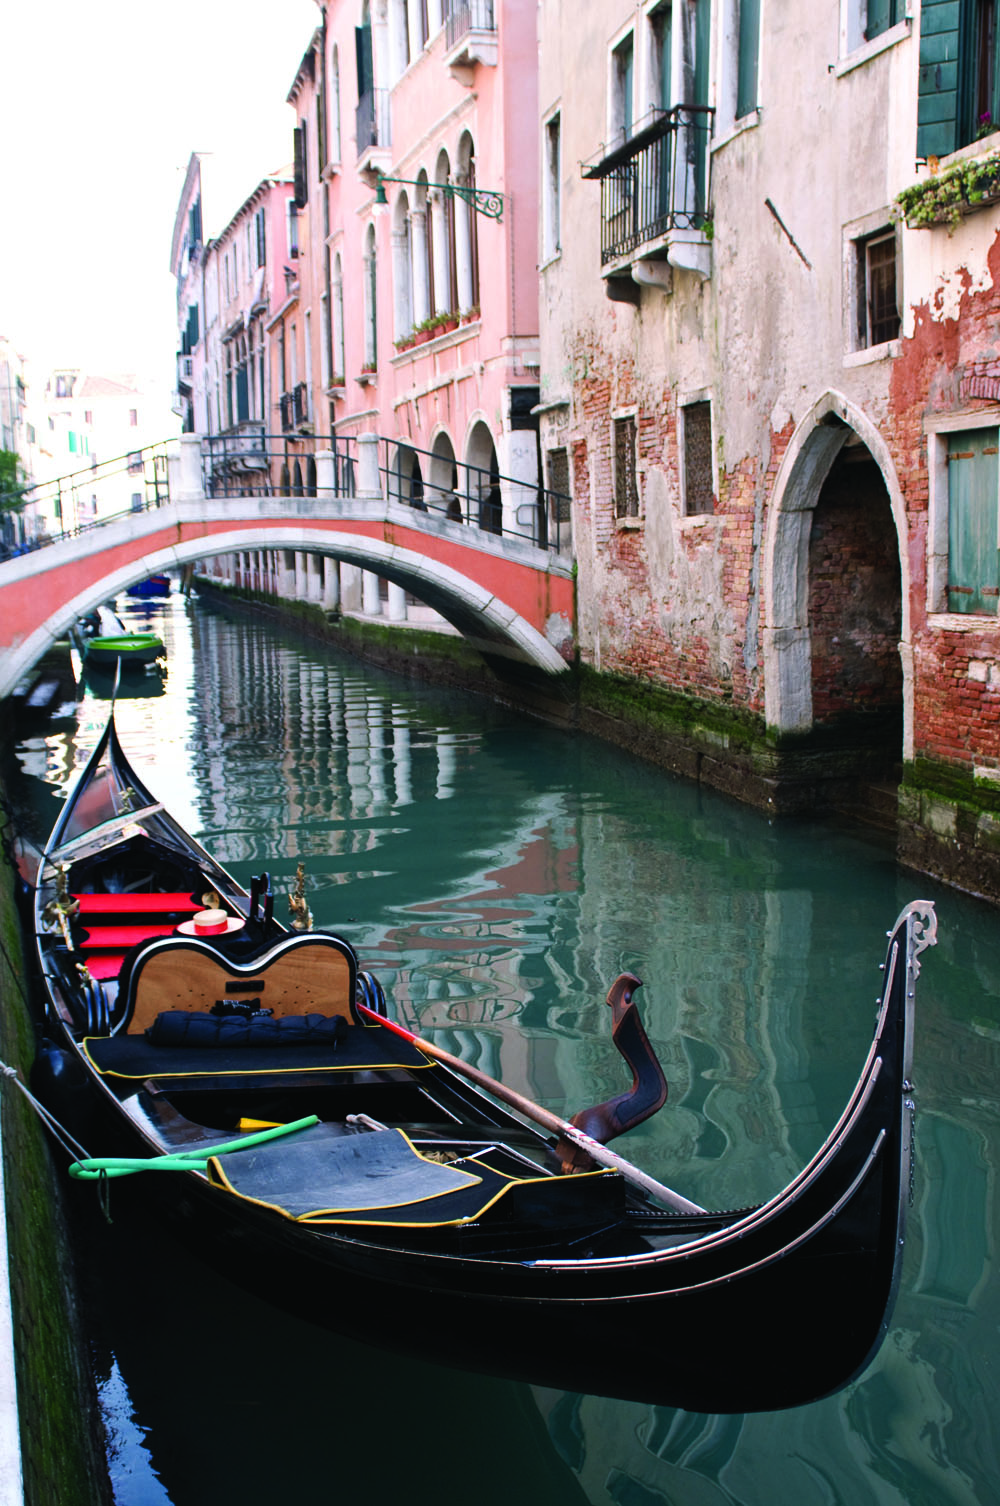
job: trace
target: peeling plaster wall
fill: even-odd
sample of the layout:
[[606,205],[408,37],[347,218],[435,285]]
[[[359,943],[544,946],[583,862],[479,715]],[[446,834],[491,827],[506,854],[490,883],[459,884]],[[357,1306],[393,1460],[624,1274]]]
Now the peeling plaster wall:
[[[909,38],[858,66],[836,72],[840,7],[828,0],[807,28],[791,5],[771,4],[764,15],[759,121],[725,138],[713,153],[711,275],[705,280],[674,266],[669,288],[642,286],[637,306],[608,300],[600,265],[600,184],[582,179],[578,164],[601,155],[610,47],[632,25],[637,43],[635,119],[645,112],[641,55],[649,11],[626,1],[568,9],[560,0],[542,0],[539,11],[542,118],[559,111],[562,149],[562,243],[559,255],[542,267],[542,450],[566,447],[572,458],[581,655],[584,662],[764,714],[770,630],[794,622],[804,583],[795,569],[764,570],[764,553],[783,451],[825,393],[839,393],[876,433],[888,427],[890,352],[873,359],[852,351],[850,237],[861,222],[889,223],[891,197],[913,174],[912,155],[898,146],[896,137],[916,140],[916,43]],[[696,398],[712,402],[715,510],[711,517],[684,516],[680,408]],[[636,414],[641,518],[634,524],[615,520],[612,420],[624,412]],[[783,698],[790,726],[809,714],[809,655],[799,655]],[[712,104],[719,105],[718,37],[713,40]]]

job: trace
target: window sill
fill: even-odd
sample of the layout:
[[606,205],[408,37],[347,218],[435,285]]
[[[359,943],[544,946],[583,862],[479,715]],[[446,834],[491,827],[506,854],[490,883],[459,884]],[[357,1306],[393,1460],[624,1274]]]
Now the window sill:
[[988,632],[995,633],[998,627],[998,616],[979,614],[943,613],[928,613],[927,622],[928,626],[932,631],[971,632]]
[[404,365],[428,354],[433,354],[461,343],[465,340],[481,332],[481,319],[476,319],[459,325],[443,334],[409,346],[404,350],[396,352],[390,360],[393,365]]
[[872,346],[845,353],[842,364],[845,369],[849,369],[876,363],[880,361],[897,357],[900,352],[900,338],[895,339]]
[[881,35],[855,49],[830,67],[829,71],[837,77],[843,76],[911,36],[912,32],[912,18],[906,18]]
[[642,529],[644,525],[644,519],[641,515],[636,517],[615,517],[615,523],[616,531],[622,532],[637,531]]
[[355,377],[356,383],[364,388],[377,382],[378,375],[377,371],[363,371]]
[[761,111],[759,105],[755,110],[744,116],[737,119],[717,138],[710,143],[710,152],[713,156],[728,144],[748,131],[754,129],[760,124],[761,116]]

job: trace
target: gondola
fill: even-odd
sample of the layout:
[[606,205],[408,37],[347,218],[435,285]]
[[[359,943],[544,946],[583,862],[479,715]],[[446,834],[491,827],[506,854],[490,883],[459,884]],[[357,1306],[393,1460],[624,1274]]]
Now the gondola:
[[[302,896],[290,896],[290,926],[277,921],[269,878],[254,878],[249,894],[182,829],[148,791],[123,754],[112,718],[52,832],[37,878],[34,920],[46,1011],[36,1090],[82,1147],[72,1173],[139,1208],[153,1233],[167,1217],[199,1254],[272,1301],[317,1325],[432,1360],[552,1387],[720,1413],[783,1409],[835,1392],[866,1369],[886,1334],[900,1275],[913,1117],[910,1076],[914,995],[921,951],[936,938],[936,916],[928,901],[907,906],[891,931],[873,1040],[844,1114],[814,1157],[781,1193],[759,1206],[709,1212],[647,1177],[606,1143],[616,1130],[658,1106],[645,1063],[635,1064],[632,1090],[566,1123],[415,1036],[390,1019],[382,991],[346,939],[308,928]],[[610,991],[614,1027],[631,1036],[630,1060],[648,1048],[632,999],[639,980],[625,974]]]

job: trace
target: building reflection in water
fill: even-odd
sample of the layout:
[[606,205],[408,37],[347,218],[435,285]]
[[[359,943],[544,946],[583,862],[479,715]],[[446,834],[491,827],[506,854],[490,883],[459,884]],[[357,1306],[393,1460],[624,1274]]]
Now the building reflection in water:
[[[771,1196],[797,1172],[831,1129],[857,1076],[871,1033],[885,925],[925,885],[846,833],[800,825],[781,827],[595,744],[573,742],[493,708],[368,673],[252,623],[238,627],[172,599],[162,615],[170,665],[162,698],[119,705],[119,732],[154,791],[243,880],[267,868],[280,897],[303,860],[316,924],[343,930],[383,981],[399,1019],[563,1114],[621,1091],[625,1069],[610,1044],[605,992],[619,970],[638,972],[645,1022],[671,1085],[667,1108],[628,1137],[627,1155],[706,1206],[737,1206]],[[958,896],[939,893],[940,944],[926,959],[918,1016],[916,1171],[902,1290],[889,1338],[867,1375],[841,1395],[785,1414],[720,1419],[539,1389],[533,1393],[554,1451],[589,1502],[644,1506],[795,1501],[796,1506],[992,1502],[1000,1493],[996,1452],[998,1292],[994,1258],[1000,1094],[1000,921]],[[78,733],[31,741],[20,757],[49,804],[101,732],[107,704],[84,701]],[[663,1338],[663,1365],[684,1363]]]

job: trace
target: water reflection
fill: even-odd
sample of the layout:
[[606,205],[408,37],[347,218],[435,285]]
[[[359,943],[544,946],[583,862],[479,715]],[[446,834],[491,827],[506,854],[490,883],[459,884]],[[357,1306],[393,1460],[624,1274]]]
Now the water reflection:
[[[334,1340],[247,1299],[211,1273],[149,1250],[147,1230],[123,1235],[117,1220],[100,1247],[101,1302],[112,1318],[97,1338],[108,1414],[118,1416],[119,1500],[127,1506],[337,1496],[352,1488],[368,1500],[611,1502],[645,1506],[992,1503],[1000,1493],[994,1418],[1000,1405],[994,1189],[1000,1156],[1000,920],[994,911],[898,871],[888,852],[853,835],[804,823],[779,826],[593,743],[576,742],[491,707],[373,674],[256,622],[233,624],[175,597],[155,609],[169,655],[163,697],[119,705],[121,740],[152,789],[243,880],[268,867],[281,894],[304,861],[316,923],[345,931],[386,986],[400,1019],[564,1114],[621,1090],[623,1066],[609,1046],[605,990],[621,969],[639,972],[645,1021],[671,1083],[667,1109],[630,1135],[626,1152],[650,1172],[706,1206],[738,1206],[777,1192],[821,1143],[844,1105],[870,1041],[885,928],[918,891],[938,902],[940,943],[924,960],[916,1043],[916,1177],[901,1295],[889,1339],[866,1377],[841,1395],[788,1414],[717,1418],[459,1376]],[[41,829],[50,827],[69,773],[80,765],[102,729],[107,704],[86,698],[75,730],[24,744],[19,754]],[[684,1363],[661,1335],[664,1365]]]

